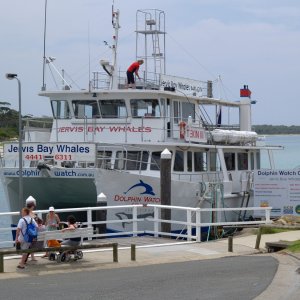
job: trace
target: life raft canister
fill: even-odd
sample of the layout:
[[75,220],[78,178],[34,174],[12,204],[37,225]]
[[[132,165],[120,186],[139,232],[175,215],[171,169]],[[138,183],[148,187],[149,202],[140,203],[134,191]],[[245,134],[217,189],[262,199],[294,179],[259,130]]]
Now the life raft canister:
[[186,123],[183,121],[182,120],[179,124],[180,139],[184,139],[185,137],[185,133]]

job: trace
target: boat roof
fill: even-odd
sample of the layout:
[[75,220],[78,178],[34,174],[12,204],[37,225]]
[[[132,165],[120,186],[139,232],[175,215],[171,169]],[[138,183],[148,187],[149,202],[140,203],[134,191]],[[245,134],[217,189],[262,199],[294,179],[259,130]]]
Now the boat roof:
[[[227,150],[234,149],[248,150],[251,149],[256,150],[260,149],[269,150],[284,150],[284,146],[270,145],[261,145],[263,146],[255,145],[256,146],[250,145],[218,145],[213,145],[197,143],[193,143],[181,142],[183,143],[174,142],[170,141],[170,142],[166,141],[168,142],[157,142],[154,144],[150,142],[143,142],[143,144],[134,143],[129,146],[136,147],[141,147],[145,148],[145,146],[153,147],[166,147],[164,148],[173,147],[180,147],[183,149],[185,149],[189,147],[193,148],[197,148],[218,149],[229,149]],[[104,146],[112,144],[108,144],[104,143],[99,146]],[[115,147],[119,144],[114,144]]]
[[232,101],[221,99],[212,98],[187,95],[180,94],[176,92],[159,90],[131,89],[119,89],[115,90],[90,90],[92,91],[84,90],[68,90],[46,91],[41,91],[38,95],[53,98],[59,96],[57,95],[64,96],[66,95],[71,96],[79,95],[84,96],[90,95],[92,97],[112,95],[116,96],[120,95],[130,97],[136,97],[147,96],[147,98],[152,96],[159,97],[168,97],[173,99],[184,100],[188,99],[196,102],[203,105],[218,105],[232,107],[238,107],[242,105],[245,101],[249,102],[251,100],[236,101]]

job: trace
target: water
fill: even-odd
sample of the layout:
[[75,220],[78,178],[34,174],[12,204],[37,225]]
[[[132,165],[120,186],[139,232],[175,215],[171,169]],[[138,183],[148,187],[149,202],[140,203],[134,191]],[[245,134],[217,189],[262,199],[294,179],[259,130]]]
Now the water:
[[277,135],[273,136],[266,136],[266,144],[269,145],[280,145],[284,146],[285,149],[282,151],[274,151],[275,168],[278,169],[292,169],[298,167],[300,168],[300,158],[299,154],[300,144],[300,135]]

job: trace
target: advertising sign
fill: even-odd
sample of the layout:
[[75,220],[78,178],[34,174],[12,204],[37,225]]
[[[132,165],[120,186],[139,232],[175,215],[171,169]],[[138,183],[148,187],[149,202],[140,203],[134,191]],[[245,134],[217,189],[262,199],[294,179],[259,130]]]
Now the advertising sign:
[[[269,206],[272,207],[271,214],[272,217],[280,216],[286,214],[300,215],[300,169],[293,169],[291,170],[261,170],[255,171],[254,176],[254,206],[261,207],[265,207]],[[256,212],[256,216],[261,216],[262,212]]]
[[199,81],[186,78],[178,77],[174,76],[164,75],[162,73],[161,78],[160,87],[162,90],[166,87],[171,88],[175,88],[175,90],[179,90],[188,95],[198,96],[202,96],[203,94],[203,90],[205,87],[206,83]]
[[206,143],[207,141],[206,133],[204,128],[200,128],[195,126],[187,126],[187,133],[185,137],[185,139],[188,143],[189,142]]
[[[49,159],[50,157],[56,161],[77,161],[94,162],[95,158],[95,144],[81,143],[80,144],[76,143],[23,143],[22,147],[23,159],[24,161],[41,160]],[[11,143],[7,144],[4,144],[4,158],[7,160],[14,160],[18,159],[19,147],[18,143]]]

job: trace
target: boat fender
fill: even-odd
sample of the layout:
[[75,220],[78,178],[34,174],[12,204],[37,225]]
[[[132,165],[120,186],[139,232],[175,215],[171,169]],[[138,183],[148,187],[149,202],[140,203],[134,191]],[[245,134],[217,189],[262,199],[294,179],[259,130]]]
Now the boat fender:
[[180,139],[184,139],[185,137],[185,135],[186,123],[183,121],[182,120],[179,124],[180,138]]

